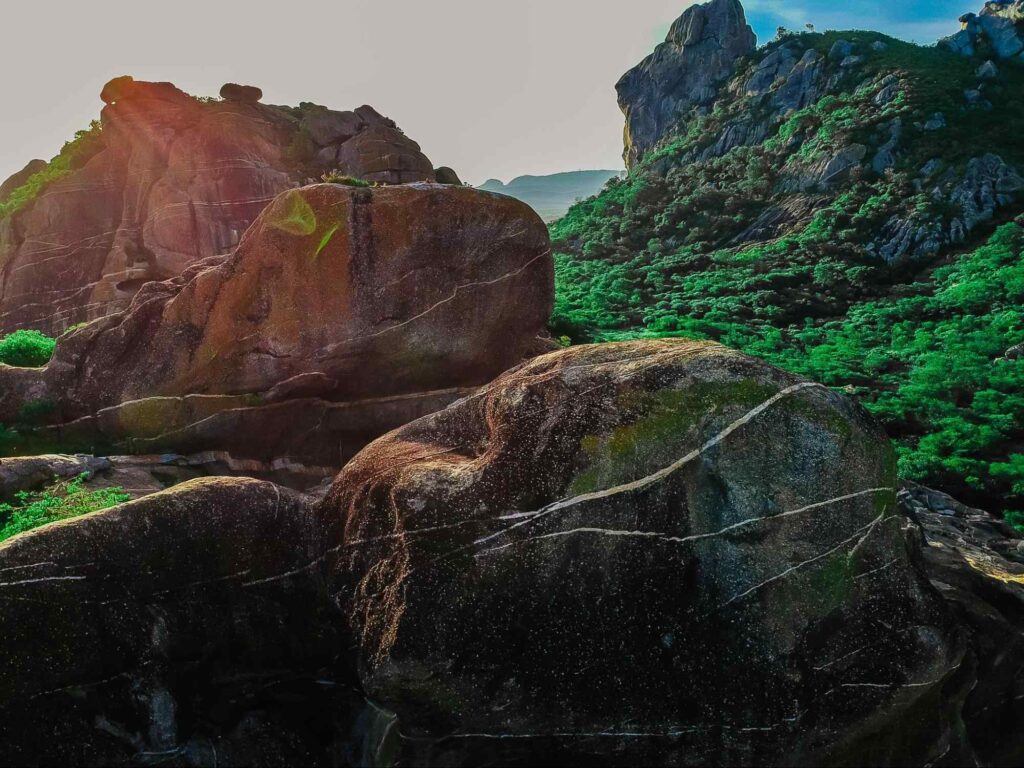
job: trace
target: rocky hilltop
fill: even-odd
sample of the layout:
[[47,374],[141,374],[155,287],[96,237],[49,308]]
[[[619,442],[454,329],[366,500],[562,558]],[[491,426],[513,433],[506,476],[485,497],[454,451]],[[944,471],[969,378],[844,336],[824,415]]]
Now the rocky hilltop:
[[[1016,514],[1024,509],[1023,419],[1016,403],[1024,383],[1024,368],[1012,350],[1024,340],[1020,256],[1024,242],[1024,151],[1019,138],[1024,128],[1024,62],[998,55],[989,43],[956,53],[946,45],[917,46],[872,32],[787,33],[754,51],[736,0],[719,0],[686,10],[662,47],[620,80],[619,98],[627,123],[626,153],[633,158],[630,176],[577,206],[552,227],[559,276],[554,331],[579,341],[670,335],[715,339],[831,385],[849,387],[900,442],[901,472],[978,504]],[[988,4],[967,31],[1017,28],[1018,3]]]
[[433,168],[416,143],[368,105],[345,113],[310,104],[292,108],[263,105],[259,88],[226,84],[220,100],[198,100],[168,83],[146,83],[125,77],[109,82],[100,95],[105,104],[99,121],[75,140],[45,169],[37,161],[4,185],[0,200],[0,332],[31,328],[55,334],[78,323],[125,309],[143,284],[175,277],[201,259],[230,252],[259,213],[282,191],[331,172],[385,184],[435,180]]
[[622,77],[616,86],[619,104],[626,116],[624,160],[630,168],[671,129],[675,128],[691,114],[700,114],[714,102],[719,84],[731,75],[737,58],[754,52],[757,39],[745,18],[744,10],[739,0],[715,0],[705,4],[692,6],[671,26],[667,38],[652,54]]

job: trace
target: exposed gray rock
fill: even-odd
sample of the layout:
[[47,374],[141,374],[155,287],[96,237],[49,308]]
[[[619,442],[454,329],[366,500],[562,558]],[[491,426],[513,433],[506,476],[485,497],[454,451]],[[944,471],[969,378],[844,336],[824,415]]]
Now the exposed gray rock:
[[787,77],[796,64],[796,58],[792,50],[787,46],[780,46],[767,55],[757,66],[754,73],[748,80],[745,86],[746,95],[760,95],[770,90],[777,80]]
[[824,58],[816,51],[812,49],[806,51],[787,77],[784,83],[776,92],[773,100],[776,107],[783,112],[801,109],[816,101],[820,94],[821,77],[824,70]]
[[981,157],[973,159],[969,162],[962,181],[952,190],[949,201],[960,208],[962,212],[961,220],[964,228],[968,233],[979,223],[992,219],[996,210],[1013,202],[1017,193],[1024,191],[1024,178],[1013,168],[1008,165],[997,155],[989,153]]
[[889,138],[879,148],[872,161],[872,169],[877,173],[881,173],[895,165],[897,152],[902,134],[903,127],[902,118],[896,118],[889,125]]
[[841,68],[849,68],[857,65],[864,61],[864,57],[859,55],[852,55],[845,57],[840,63]]
[[901,84],[899,78],[892,74],[888,74],[879,83],[879,89],[873,99],[875,105],[882,106],[891,102],[897,97],[901,89]]
[[1013,360],[1024,358],[1024,343],[1013,346],[1005,352],[1004,356],[1006,359]]
[[889,46],[884,42],[880,40],[876,40],[871,45],[871,49],[876,52],[879,52],[887,50]]
[[963,30],[953,35],[941,40],[940,45],[947,48],[952,51],[966,57],[970,57],[974,55],[975,50],[973,37],[967,30]]
[[997,79],[999,72],[997,65],[992,60],[988,60],[977,69],[976,73],[979,78],[986,79]]
[[1018,33],[1018,29],[1014,21],[1007,17],[999,15],[983,13],[979,18],[979,23],[982,31],[987,37],[998,57],[1002,59],[1010,59],[1019,55],[1024,49],[1024,41]]
[[840,39],[833,44],[828,54],[828,60],[837,62],[841,61],[851,55],[854,49],[853,44],[846,40]]
[[944,114],[940,112],[936,112],[930,119],[923,124],[922,129],[926,131],[937,131],[945,128],[947,124]]
[[713,0],[706,4],[689,7],[672,26],[665,41],[649,56],[622,77],[616,86],[619,105],[626,118],[626,145],[624,155],[627,166],[631,167],[673,128],[677,127],[691,109],[710,105],[720,83],[733,73],[737,59],[755,50],[756,38],[746,20],[740,0]]
[[919,175],[924,178],[930,178],[940,171],[945,167],[944,161],[940,158],[934,158],[925,163],[920,170]]

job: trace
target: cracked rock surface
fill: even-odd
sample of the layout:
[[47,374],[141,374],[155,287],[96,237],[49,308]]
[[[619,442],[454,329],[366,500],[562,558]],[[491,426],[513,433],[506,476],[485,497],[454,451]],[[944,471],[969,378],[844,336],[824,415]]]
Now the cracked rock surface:
[[319,765],[639,764],[646,765],[904,765],[1019,764],[1024,754],[1004,724],[1020,720],[1022,542],[1008,526],[930,490],[895,482],[892,448],[863,411],[838,394],[712,343],[665,340],[569,348],[525,362],[457,403],[379,439],[346,466],[323,501],[249,478],[200,478],[105,511],[37,529],[0,544],[0,737],[5,761],[18,764]]
[[550,348],[544,327],[553,303],[553,269],[547,230],[535,213],[517,200],[468,188],[431,184],[368,188],[322,184],[281,193],[256,220],[234,254],[201,261],[173,280],[148,284],[123,312],[96,321],[61,339],[51,362],[43,369],[0,368],[0,421],[11,425],[33,401],[53,404],[46,421],[33,431],[35,442],[90,452],[151,453],[229,450],[237,457],[269,460],[286,457],[336,469],[374,437],[444,406],[525,358]]

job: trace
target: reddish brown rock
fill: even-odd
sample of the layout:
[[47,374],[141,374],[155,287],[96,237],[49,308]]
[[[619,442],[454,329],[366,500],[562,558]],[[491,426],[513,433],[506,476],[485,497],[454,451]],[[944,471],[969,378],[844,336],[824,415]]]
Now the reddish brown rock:
[[102,130],[87,152],[74,158],[74,172],[47,186],[37,198],[0,221],[0,332],[30,327],[54,334],[72,325],[125,309],[143,283],[171,278],[202,258],[231,252],[250,223],[279,192],[338,167],[338,153],[344,150],[346,173],[388,184],[432,178],[432,167],[416,145],[371,108],[356,117],[359,126],[375,125],[371,136],[331,134],[342,143],[331,146],[331,156],[317,160],[317,145],[305,148],[298,139],[306,115],[355,114],[271,107],[255,103],[253,91],[229,88],[228,101],[202,103],[167,83],[138,82],[127,76],[111,81],[103,90]]
[[282,193],[256,220],[233,255],[193,265],[178,278],[145,286],[126,311],[94,322],[60,340],[51,363],[41,370],[0,367],[0,423],[17,422],[30,402],[50,403],[49,426],[35,431],[65,448],[94,452],[102,446],[124,452],[231,450],[253,458],[299,457],[319,465],[337,466],[365,443],[388,430],[439,408],[527,357],[546,349],[545,325],[553,304],[553,269],[546,227],[526,205],[512,199],[460,187],[421,185],[368,188],[323,184]]

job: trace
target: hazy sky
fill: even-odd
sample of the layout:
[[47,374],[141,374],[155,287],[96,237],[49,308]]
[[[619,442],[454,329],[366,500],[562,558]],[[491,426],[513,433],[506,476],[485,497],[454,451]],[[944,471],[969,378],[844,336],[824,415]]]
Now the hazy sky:
[[[344,110],[368,103],[395,119],[437,165],[451,165],[469,182],[578,169],[620,167],[622,118],[615,101],[614,82],[663,39],[671,22],[691,3],[683,0],[297,0],[269,3],[264,0],[93,0],[86,2],[38,0],[6,4],[0,17],[0,181],[33,157],[53,157],[67,138],[99,115],[101,86],[111,77],[129,73],[138,79],[168,80],[195,95],[216,95],[224,81],[260,85],[268,103],[316,102]],[[819,28],[867,28],[926,43],[955,30],[957,16],[982,4],[978,0],[748,0],[744,3],[761,44],[768,41],[780,24],[796,29],[811,21]]]

